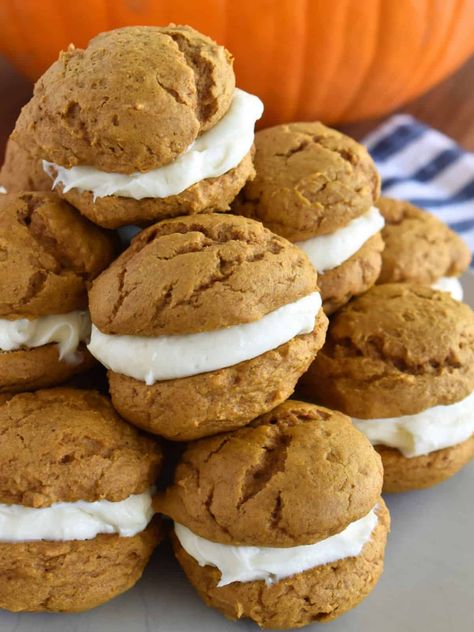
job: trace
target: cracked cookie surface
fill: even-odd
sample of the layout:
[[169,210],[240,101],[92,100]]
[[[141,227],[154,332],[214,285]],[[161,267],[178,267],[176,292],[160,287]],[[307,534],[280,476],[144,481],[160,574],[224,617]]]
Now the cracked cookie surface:
[[174,484],[156,498],[155,508],[204,538],[225,544],[282,547],[310,544],[340,532],[350,523],[364,516],[374,507],[381,493],[383,473],[380,458],[365,437],[355,429],[346,415],[314,405],[289,400],[257,419],[245,428],[198,441],[188,446],[176,468]]
[[317,290],[317,275],[305,254],[286,240],[273,234],[259,223],[246,218],[227,215],[209,214],[192,217],[184,217],[163,221],[139,233],[127,250],[105,271],[96,279],[89,293],[90,310],[93,323],[105,334],[153,336],[211,331],[233,325],[256,321],[269,312],[303,297]]
[[341,309],[331,321],[326,342],[300,384],[303,393],[318,402],[359,418],[381,418],[415,414],[433,406],[451,404],[463,399],[474,390],[474,313],[470,307],[453,299],[446,293],[421,286],[406,284],[386,284],[376,286]]
[[382,269],[377,283],[408,282],[430,284],[445,276],[460,276],[469,265],[471,258],[470,250],[461,237],[433,215],[405,201],[382,197],[378,202],[378,206],[387,223],[381,233],[386,246],[382,255]]
[[32,154],[68,168],[77,165],[90,165],[108,172],[130,173],[154,169],[170,162],[187,149],[200,133],[213,126],[226,112],[232,99],[235,83],[231,56],[225,49],[190,27],[171,25],[167,27],[139,26],[127,27],[100,34],[90,41],[86,49],[70,48],[60,54],[59,58],[36,83],[32,100],[23,108],[12,137],[20,144],[33,136]]
[[57,388],[13,396],[0,404],[0,502],[35,507],[46,507],[56,502],[95,501],[101,499],[120,501],[133,494],[144,492],[154,484],[161,465],[161,449],[155,441],[141,435],[119,417],[108,400],[97,392],[67,388]]
[[20,145],[10,138],[6,147],[4,163],[0,170],[0,186],[3,186],[9,193],[31,191],[51,191],[52,187],[53,181],[43,170],[41,160],[36,157],[32,156],[28,148],[29,142],[25,142]]
[[256,178],[246,185],[232,206],[233,212],[262,221],[270,230],[292,241],[302,241],[318,235],[329,234],[346,225],[352,220],[368,211],[375,204],[380,192],[380,180],[373,161],[363,146],[346,136],[317,122],[283,124],[259,131],[255,137],[256,152],[255,157]]
[[29,193],[0,194],[0,317],[13,319],[26,316],[34,317],[50,314],[58,314],[87,308],[87,284],[109,264],[115,253],[115,238],[82,218],[70,205],[63,201],[54,193]]

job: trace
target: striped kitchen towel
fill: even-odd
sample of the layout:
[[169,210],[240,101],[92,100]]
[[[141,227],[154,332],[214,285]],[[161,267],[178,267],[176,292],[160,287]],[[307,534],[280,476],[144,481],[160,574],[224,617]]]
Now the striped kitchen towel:
[[451,139],[408,115],[395,115],[367,136],[363,141],[376,163],[382,178],[383,195],[408,200],[414,204],[432,212],[462,236],[474,253],[474,154],[464,150]]

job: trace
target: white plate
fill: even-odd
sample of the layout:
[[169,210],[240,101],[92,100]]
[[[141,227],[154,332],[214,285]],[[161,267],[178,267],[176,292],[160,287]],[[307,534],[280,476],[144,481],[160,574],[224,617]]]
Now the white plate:
[[[465,632],[474,630],[473,602],[474,594],[474,463],[449,480],[431,489],[386,497],[392,515],[392,527],[385,558],[385,571],[376,588],[360,606],[323,628],[317,625],[305,627],[307,631],[344,632]],[[233,623],[203,604],[194,592],[167,548],[162,546],[156,553],[140,582],[128,593],[90,612],[72,615],[0,613],[0,632],[229,632],[258,631],[259,627],[247,621]],[[474,273],[467,273],[463,280],[466,301],[474,308]]]

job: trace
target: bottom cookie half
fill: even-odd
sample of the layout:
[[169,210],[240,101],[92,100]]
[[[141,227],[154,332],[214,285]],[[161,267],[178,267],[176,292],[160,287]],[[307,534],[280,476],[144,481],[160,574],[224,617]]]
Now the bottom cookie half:
[[91,540],[79,541],[51,542],[44,541],[15,543],[0,543],[0,607],[14,612],[26,611],[77,612],[93,608],[109,600],[132,587],[139,579],[153,550],[160,540],[159,526],[153,522],[146,530],[132,537],[120,537],[116,535],[100,535]]
[[364,547],[360,555],[317,567],[282,580],[272,585],[267,585],[264,581],[236,582],[217,588],[221,573],[216,568],[208,566],[201,567],[180,545],[174,537],[175,554],[190,581],[206,604],[219,610],[232,619],[250,618],[263,628],[283,629],[300,627],[315,622],[326,622],[336,618],[355,606],[367,596],[376,584],[383,570],[384,551],[390,524],[389,512],[381,498],[378,510],[379,520],[370,540]]
[[78,362],[73,364],[59,360],[57,344],[49,344],[31,349],[23,349],[16,351],[0,352],[0,392],[18,392],[54,386],[63,383],[72,377],[89,369],[97,364],[96,360],[92,357],[83,344],[78,347]]
[[439,483],[449,478],[455,474],[474,457],[474,435],[467,440],[457,445],[432,452],[426,455],[410,458],[405,457],[399,450],[383,446],[375,446],[381,456],[384,469],[384,492],[401,492],[430,487]]
[[219,370],[184,378],[159,382],[149,386],[132,378],[109,371],[110,392],[115,409],[128,421],[150,432],[178,441],[190,440],[231,430],[245,425],[258,416],[276,407],[291,395],[298,379],[306,370],[324,341],[327,325],[327,318],[321,310],[314,331],[310,334],[298,336],[286,343],[253,359]]

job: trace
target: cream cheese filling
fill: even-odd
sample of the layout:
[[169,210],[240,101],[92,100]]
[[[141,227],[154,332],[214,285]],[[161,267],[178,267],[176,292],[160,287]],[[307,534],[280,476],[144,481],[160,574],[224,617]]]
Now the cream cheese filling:
[[354,219],[345,226],[328,235],[317,236],[304,241],[296,242],[297,246],[305,251],[318,273],[323,273],[340,265],[354,255],[369,239],[383,228],[385,221],[379,210],[375,207],[371,207],[365,214]]
[[378,521],[376,506],[364,517],[351,523],[341,532],[314,544],[285,548],[228,545],[212,542],[195,534],[183,525],[175,523],[175,533],[181,545],[187,553],[197,561],[200,566],[211,566],[217,568],[221,574],[218,588],[234,582],[247,582],[263,580],[268,584],[275,583],[285,578],[310,569],[350,557],[358,556],[366,543],[370,540]]
[[105,366],[113,371],[133,378],[151,385],[158,381],[180,378],[222,369],[256,357],[287,342],[296,336],[313,332],[317,315],[321,307],[321,295],[317,292],[313,292],[305,297],[276,309],[256,321],[207,332],[178,335],[166,335],[155,337],[124,335],[106,335],[92,324],[91,339],[88,348],[91,354]]
[[90,336],[91,324],[88,311],[74,311],[64,314],[42,316],[32,320],[24,318],[14,320],[0,319],[0,351],[13,351],[26,348],[34,348],[57,342],[59,350],[59,359],[69,363],[74,363],[78,360],[76,352],[80,342],[86,342]]
[[140,494],[132,495],[122,501],[114,502],[103,500],[92,502],[81,501],[73,502],[60,502],[44,508],[33,508],[15,504],[0,504],[0,542],[51,541],[87,540],[95,538],[98,534],[117,534],[123,537],[131,537],[144,530],[150,521],[154,513],[152,506],[152,489]]
[[75,166],[69,169],[51,162],[43,161],[43,168],[50,176],[55,177],[53,188],[62,185],[64,192],[74,189],[93,193],[94,200],[108,196],[117,196],[140,200],[144,198],[163,198],[179,194],[199,181],[220,176],[234,168],[242,161],[253,145],[255,122],[263,115],[263,104],[259,98],[240,89],[236,89],[229,110],[215,125],[200,136],[173,162],[147,172],[137,172],[130,174],[106,172],[90,166]]
[[457,277],[449,276],[441,277],[435,282],[430,286],[434,289],[446,292],[450,294],[452,298],[458,301],[462,301],[464,294],[462,285],[460,281]]
[[449,405],[441,405],[429,408],[417,414],[392,418],[372,419],[361,419],[353,418],[353,423],[369,440],[374,445],[382,445],[398,449],[407,459],[423,455],[464,442],[474,433],[474,391],[464,399]]

